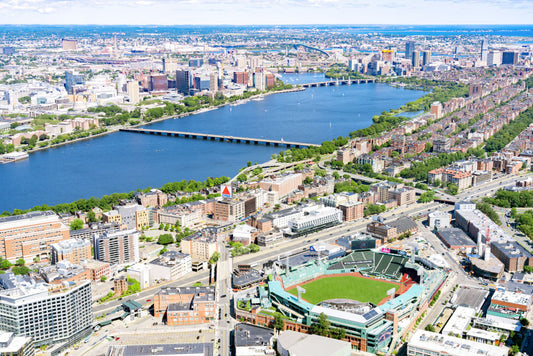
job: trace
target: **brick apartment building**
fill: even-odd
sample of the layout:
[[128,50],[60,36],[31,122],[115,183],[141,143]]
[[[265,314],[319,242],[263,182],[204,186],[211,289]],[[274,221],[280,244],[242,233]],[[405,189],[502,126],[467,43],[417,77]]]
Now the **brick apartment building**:
[[364,215],[364,204],[361,202],[345,202],[340,204],[339,204],[338,208],[342,211],[344,221],[350,221],[358,219],[363,217]]
[[154,296],[154,315],[157,319],[166,317],[166,323],[171,326],[182,325],[190,325],[206,323],[214,319],[216,309],[215,294],[214,287],[162,287]]

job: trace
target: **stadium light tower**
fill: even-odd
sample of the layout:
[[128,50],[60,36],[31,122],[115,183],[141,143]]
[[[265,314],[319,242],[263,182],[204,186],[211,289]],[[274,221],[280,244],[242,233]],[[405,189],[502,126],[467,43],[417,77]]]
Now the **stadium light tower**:
[[301,294],[307,293],[305,292],[307,291],[303,288],[299,286],[297,286],[298,300],[301,300]]
[[394,297],[396,291],[395,288],[392,288],[387,291],[387,295],[388,297],[389,295],[391,302]]

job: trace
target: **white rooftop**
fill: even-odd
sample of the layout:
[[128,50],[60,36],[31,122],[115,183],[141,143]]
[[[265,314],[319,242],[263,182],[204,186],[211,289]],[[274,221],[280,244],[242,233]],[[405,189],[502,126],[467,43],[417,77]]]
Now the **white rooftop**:
[[502,301],[514,304],[526,306],[530,305],[531,295],[509,291],[497,290],[492,297],[492,301]]
[[278,338],[278,342],[283,349],[289,351],[290,355],[316,356],[329,355],[333,355],[331,354],[350,356],[351,354],[351,344],[348,342],[315,335],[311,335],[288,330],[281,332]]
[[409,350],[416,349],[424,350],[437,353],[435,355],[460,356],[470,355],[483,356],[507,356],[509,349],[506,347],[501,347],[458,338],[451,336],[447,336],[436,333],[423,330],[417,330],[409,341],[408,346]]
[[487,340],[491,342],[493,342],[500,339],[500,334],[496,332],[480,329],[476,328],[472,328],[467,332],[467,336],[470,337],[478,339]]
[[459,306],[454,312],[446,324],[441,333],[444,335],[453,335],[461,337],[466,330],[475,314],[475,309],[467,307]]

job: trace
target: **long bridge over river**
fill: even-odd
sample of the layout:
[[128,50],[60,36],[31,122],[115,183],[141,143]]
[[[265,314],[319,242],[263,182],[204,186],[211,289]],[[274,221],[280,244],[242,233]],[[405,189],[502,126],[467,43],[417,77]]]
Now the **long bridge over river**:
[[338,79],[326,81],[309,83],[301,84],[301,86],[305,88],[314,87],[336,86],[343,85],[348,85],[366,83],[375,83],[376,79],[372,78],[368,78],[366,79]]
[[297,147],[295,148],[306,147],[320,147],[320,145],[316,144],[300,142],[286,141],[282,139],[278,140],[244,137],[233,136],[212,134],[163,130],[157,130],[142,128],[123,128],[119,131],[147,134],[166,136],[170,136],[187,138],[198,139],[227,142],[254,144],[262,144],[276,146]]

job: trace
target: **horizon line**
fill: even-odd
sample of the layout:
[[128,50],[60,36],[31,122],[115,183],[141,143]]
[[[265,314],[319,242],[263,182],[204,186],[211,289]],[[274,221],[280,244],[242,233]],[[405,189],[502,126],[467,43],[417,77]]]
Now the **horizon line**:
[[248,26],[252,27],[255,26],[414,26],[412,27],[421,26],[533,26],[533,23],[512,23],[463,23],[459,24],[455,23],[443,24],[431,24],[427,23],[421,24],[391,23],[369,23],[363,24],[337,23],[304,23],[300,24],[294,23],[288,23],[270,24],[266,23],[260,24],[212,24],[143,24],[126,24],[122,23],[110,24],[100,24],[96,23],[88,24],[70,23],[58,24],[36,23],[25,23],[21,24],[3,23],[0,26],[157,26],[162,27],[177,26],[181,27],[188,26],[206,26],[210,27],[223,26],[235,27]]

